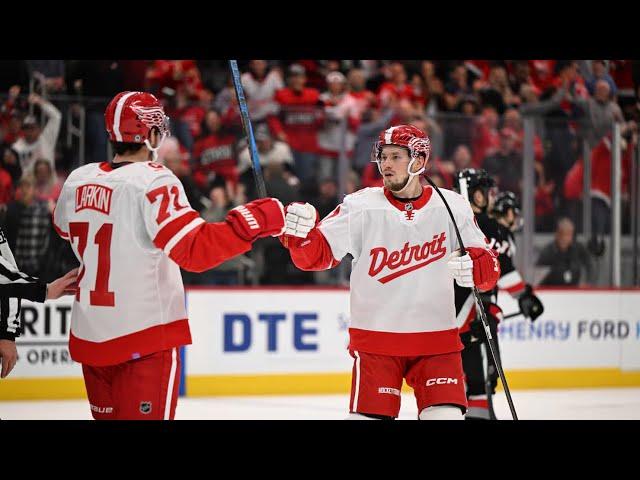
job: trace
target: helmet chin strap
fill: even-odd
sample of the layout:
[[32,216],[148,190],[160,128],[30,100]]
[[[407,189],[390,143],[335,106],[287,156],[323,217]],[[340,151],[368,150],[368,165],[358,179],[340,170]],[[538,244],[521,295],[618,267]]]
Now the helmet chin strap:
[[157,152],[161,146],[166,137],[167,136],[163,133],[161,136],[160,140],[158,143],[157,147],[152,147],[151,144],[148,139],[145,139],[144,143],[151,152],[152,154],[152,160],[153,162],[157,162],[158,157],[158,153]]
[[418,174],[409,174],[406,181],[404,185],[401,189],[397,190],[393,190],[389,189],[393,194],[400,194],[406,190],[408,188],[411,181],[413,177],[414,177]]
[[[408,175],[407,179],[403,187],[399,190],[393,190],[389,189],[392,193],[397,194],[401,193],[408,187],[410,182],[412,178],[422,174],[426,168],[426,161],[424,166],[416,172],[411,172],[411,168],[416,160],[416,158],[412,158],[410,162],[407,167],[407,171]],[[382,171],[379,160],[377,163],[380,174],[382,175]]]

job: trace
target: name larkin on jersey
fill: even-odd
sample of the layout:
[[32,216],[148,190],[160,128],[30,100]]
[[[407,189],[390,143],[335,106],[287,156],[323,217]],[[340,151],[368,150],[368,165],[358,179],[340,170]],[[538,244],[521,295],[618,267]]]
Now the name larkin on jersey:
[[112,189],[102,185],[90,184],[80,186],[76,190],[76,204],[75,211],[77,212],[84,209],[91,209],[108,215],[110,211],[112,193]]
[[384,247],[375,247],[370,250],[371,262],[368,274],[373,277],[380,273],[385,267],[389,270],[394,272],[377,279],[379,282],[384,284],[404,275],[421,268],[444,257],[447,250],[443,245],[446,239],[446,235],[443,231],[442,233],[434,235],[432,240],[425,243],[411,246],[406,242],[401,250],[395,250],[390,252]]

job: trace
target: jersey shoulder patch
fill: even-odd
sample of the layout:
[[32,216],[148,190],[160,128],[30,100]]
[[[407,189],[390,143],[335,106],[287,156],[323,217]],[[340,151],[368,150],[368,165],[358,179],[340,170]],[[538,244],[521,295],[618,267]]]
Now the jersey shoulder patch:
[[145,165],[153,171],[158,172],[164,170],[169,170],[167,167],[161,164],[151,161],[147,162],[144,162]]

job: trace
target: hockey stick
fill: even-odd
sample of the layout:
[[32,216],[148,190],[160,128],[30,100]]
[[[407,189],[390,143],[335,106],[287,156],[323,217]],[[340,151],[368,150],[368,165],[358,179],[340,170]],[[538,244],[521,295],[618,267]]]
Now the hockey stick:
[[524,314],[520,311],[519,311],[517,312],[516,312],[506,315],[503,316],[503,319],[506,319],[518,316]]
[[[513,420],[518,420],[506,379],[497,354],[497,349],[494,342],[480,297],[479,289],[475,285],[472,289],[474,296],[476,306],[476,310],[480,313],[480,317],[483,325],[490,349],[491,353],[504,389],[512,416]],[[439,189],[429,177],[425,175],[426,180],[436,191],[442,200],[448,212],[453,224],[460,247],[461,256],[465,256],[466,252],[457,224],[448,204]]]
[[488,411],[490,420],[495,420],[496,418],[493,406],[493,396],[490,375],[489,369],[490,367],[486,350],[486,346],[484,342],[480,342],[480,348],[482,360],[483,368],[484,382],[485,392],[487,399]]
[[252,164],[252,169],[256,186],[257,194],[258,198],[263,198],[267,197],[266,188],[261,166],[259,160],[259,156],[252,127],[241,81],[238,66],[236,60],[229,60],[230,67],[235,91],[238,102],[244,132],[248,142],[248,146]]

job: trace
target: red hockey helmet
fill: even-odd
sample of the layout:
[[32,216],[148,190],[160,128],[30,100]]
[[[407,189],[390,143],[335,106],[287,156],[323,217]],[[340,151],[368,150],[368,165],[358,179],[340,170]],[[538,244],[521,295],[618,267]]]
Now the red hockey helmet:
[[[389,128],[380,132],[379,139],[374,145],[374,161],[376,162],[381,173],[380,160],[382,149],[385,145],[395,145],[408,148],[411,160],[408,166],[408,171],[410,176],[414,176],[423,173],[426,167],[426,163],[429,159],[431,147],[429,138],[422,130],[412,125],[397,125]],[[420,154],[425,155],[425,166],[417,172],[411,172],[411,167]]]
[[170,133],[168,123],[169,119],[165,114],[162,106],[155,96],[147,92],[126,91],[118,94],[112,99],[105,111],[105,121],[110,140],[116,142],[143,143],[152,150],[156,150],[149,144],[150,133],[153,127],[158,128],[163,139]]

